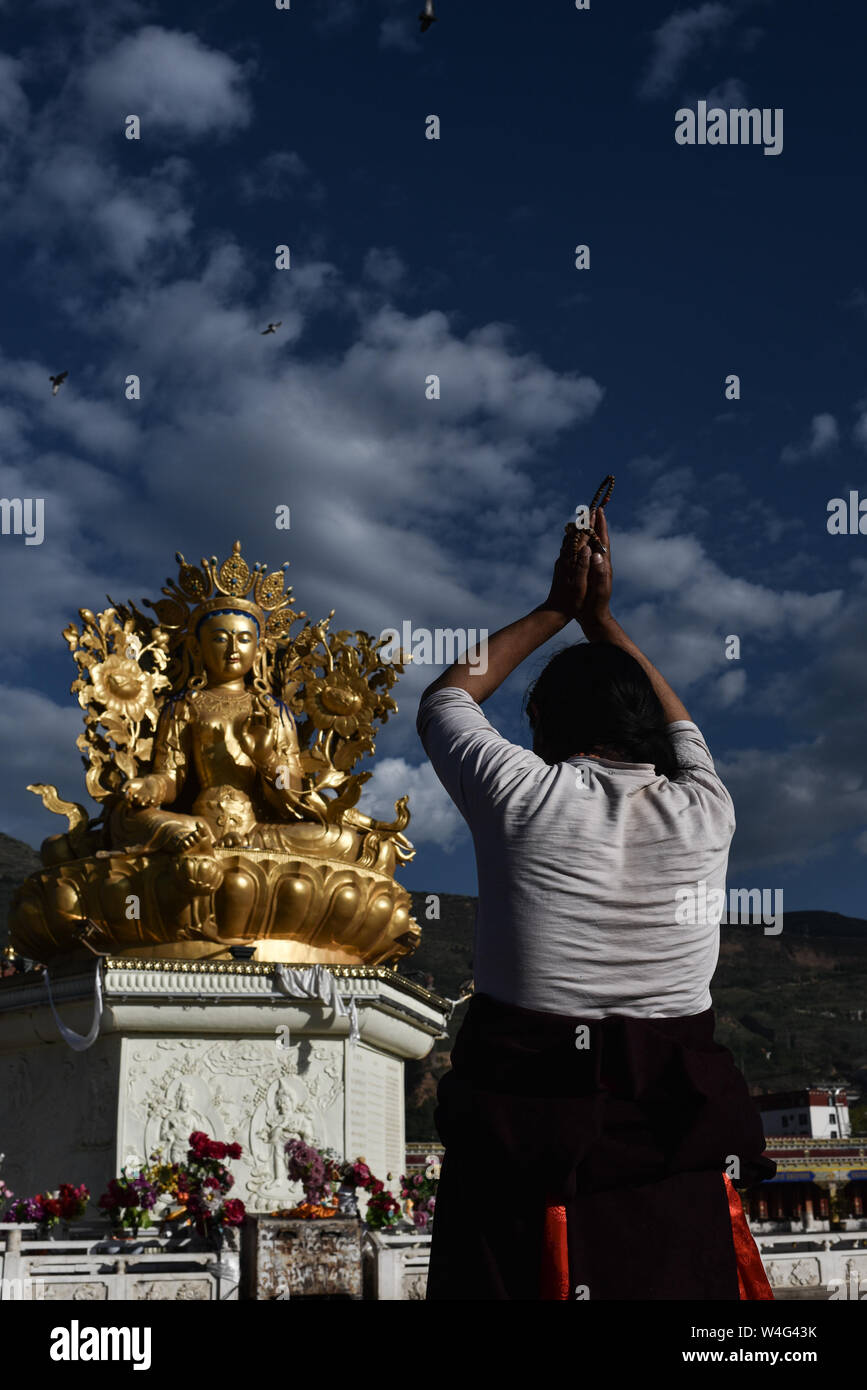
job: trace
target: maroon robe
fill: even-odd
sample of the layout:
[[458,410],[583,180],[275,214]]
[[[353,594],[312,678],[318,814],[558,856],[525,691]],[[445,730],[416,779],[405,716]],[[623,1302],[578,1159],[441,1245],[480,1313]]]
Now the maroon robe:
[[472,999],[451,1055],[452,1068],[439,1082],[435,1124],[445,1148],[433,1226],[427,1299],[539,1299],[545,1211],[548,1204],[566,1207],[570,1285],[574,1296],[595,1300],[739,1300],[738,1270],[723,1172],[733,1172],[736,1184],[747,1185],[773,1177],[777,1166],[765,1156],[762,1121],[730,1052],[713,1041],[714,1011],[678,1019],[642,1019],[616,1015],[594,1021],[520,1008],[478,993]]

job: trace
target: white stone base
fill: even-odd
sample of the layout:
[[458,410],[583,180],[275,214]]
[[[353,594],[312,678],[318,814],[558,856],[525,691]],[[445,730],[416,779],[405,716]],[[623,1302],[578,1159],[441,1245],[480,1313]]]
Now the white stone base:
[[[28,975],[0,981],[0,1102],[4,1180],[16,1195],[29,1196],[65,1181],[88,1184],[93,1204],[130,1155],[145,1158],[158,1147],[173,1161],[185,1157],[191,1130],[243,1146],[243,1157],[229,1165],[237,1181],[232,1193],[258,1213],[292,1205],[302,1197],[300,1187],[288,1181],[282,1144],[295,1133],[351,1159],[362,1155],[378,1178],[393,1173],[392,1191],[404,1166],[403,1060],[424,1057],[444,1032],[451,1005],[385,968],[333,967],[342,999],[356,998],[361,1040],[349,1042],[349,1020],[319,1001],[288,998],[279,992],[267,963],[136,962],[118,959],[102,962],[104,1010],[99,1036],[87,1051],[75,1052],[62,1040],[50,1011],[43,977]],[[51,980],[57,1011],[67,1027],[86,1035],[93,1015],[93,969]]]
[[362,1249],[365,1268],[366,1296],[372,1300],[385,1301],[424,1301],[426,1297],[431,1240],[431,1235],[397,1230],[385,1231],[365,1230]]

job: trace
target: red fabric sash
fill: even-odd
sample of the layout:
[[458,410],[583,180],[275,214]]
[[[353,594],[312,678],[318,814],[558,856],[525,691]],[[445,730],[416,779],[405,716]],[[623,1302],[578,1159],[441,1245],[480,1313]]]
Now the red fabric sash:
[[546,1205],[540,1289],[540,1300],[566,1300],[570,1298],[569,1280],[566,1207],[562,1205]]
[[759,1252],[749,1228],[738,1193],[727,1174],[723,1174],[728,1199],[733,1239],[736,1254],[740,1301],[774,1300],[774,1295],[764,1270]]
[[[727,1174],[723,1174],[728,1201],[737,1268],[740,1301],[774,1300],[774,1295],[764,1270],[759,1252],[748,1226],[739,1195]],[[567,1234],[567,1219],[565,1206],[546,1205],[540,1283],[540,1300],[565,1300],[570,1299]]]

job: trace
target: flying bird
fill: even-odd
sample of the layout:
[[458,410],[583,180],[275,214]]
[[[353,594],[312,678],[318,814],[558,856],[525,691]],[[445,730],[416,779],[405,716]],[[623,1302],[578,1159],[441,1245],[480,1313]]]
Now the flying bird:
[[433,0],[425,0],[423,11],[419,15],[420,25],[422,33],[426,32],[434,21],[436,23],[437,17],[434,12]]
[[55,376],[50,376],[49,379],[52,385],[52,395],[56,396],[61,386],[68,376],[68,371],[65,371]]
[[270,323],[266,329],[262,331],[262,336],[276,332],[276,329],[282,325],[282,320],[275,323]]

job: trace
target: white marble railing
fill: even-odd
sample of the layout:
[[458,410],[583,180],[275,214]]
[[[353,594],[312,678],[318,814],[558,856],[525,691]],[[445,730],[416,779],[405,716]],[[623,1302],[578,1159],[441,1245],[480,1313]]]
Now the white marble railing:
[[771,1235],[753,1232],[770,1284],[778,1297],[854,1300],[859,1301],[867,1299],[867,1232],[849,1231],[810,1231],[806,1232],[780,1232]]
[[64,1300],[107,1301],[122,1300],[223,1301],[236,1299],[239,1280],[239,1257],[235,1251],[170,1251],[164,1238],[153,1236],[126,1243],[102,1240],[54,1240],[37,1238],[35,1226],[0,1224],[0,1300]]

